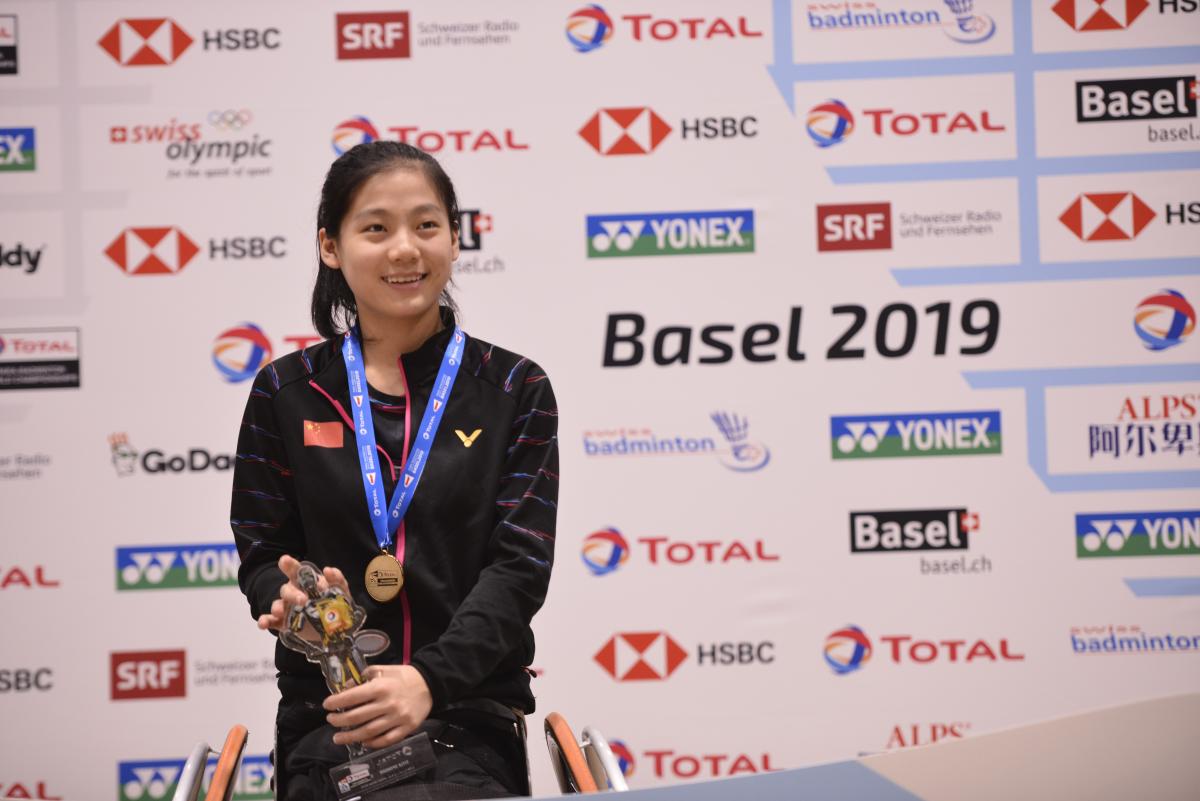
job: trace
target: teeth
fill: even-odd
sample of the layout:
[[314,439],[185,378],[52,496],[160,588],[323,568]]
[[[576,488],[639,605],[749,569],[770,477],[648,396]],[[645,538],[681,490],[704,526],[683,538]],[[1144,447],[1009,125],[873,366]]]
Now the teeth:
[[402,284],[415,283],[423,278],[422,274],[411,278],[389,277],[385,277],[385,281],[390,284]]

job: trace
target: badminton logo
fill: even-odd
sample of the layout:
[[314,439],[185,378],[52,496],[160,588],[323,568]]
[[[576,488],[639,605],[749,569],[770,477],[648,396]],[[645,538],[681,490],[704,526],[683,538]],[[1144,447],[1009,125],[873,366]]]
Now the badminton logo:
[[990,16],[983,14],[976,14],[974,8],[975,0],[945,0],[945,3],[956,18],[956,25],[947,29],[947,35],[956,41],[969,44],[984,42],[992,38],[996,30],[995,22]]
[[1148,350],[1157,351],[1165,350],[1180,344],[1193,333],[1196,323],[1196,311],[1182,294],[1175,290],[1166,289],[1146,298],[1139,303],[1135,311],[1134,324],[1135,331]]
[[231,383],[236,383],[253,378],[264,365],[270,362],[272,353],[271,345],[262,329],[251,323],[244,323],[220,333],[214,343],[212,355],[213,364],[226,380]]
[[854,117],[848,107],[840,100],[830,99],[814,107],[809,111],[807,119],[807,132],[817,146],[821,148],[828,148],[843,142],[854,130]]
[[359,144],[375,142],[380,138],[378,131],[368,119],[362,116],[357,116],[344,121],[335,127],[332,137],[332,146],[335,153],[339,156]]
[[856,671],[871,658],[872,646],[867,636],[859,627],[851,625],[834,631],[826,639],[824,650],[824,660],[836,674],[843,675]]
[[567,39],[577,52],[584,53],[590,52],[601,47],[611,39],[614,27],[612,20],[601,6],[593,4],[578,9],[568,17],[566,28]]
[[732,448],[728,454],[721,454],[721,463],[729,469],[741,472],[750,472],[760,470],[768,464],[771,456],[769,448],[761,442],[749,440],[749,424],[747,418],[725,412],[715,412],[710,417]]
[[611,527],[594,532],[585,538],[582,550],[582,558],[585,565],[593,575],[600,576],[613,572],[628,561],[630,550],[628,542],[615,528]]

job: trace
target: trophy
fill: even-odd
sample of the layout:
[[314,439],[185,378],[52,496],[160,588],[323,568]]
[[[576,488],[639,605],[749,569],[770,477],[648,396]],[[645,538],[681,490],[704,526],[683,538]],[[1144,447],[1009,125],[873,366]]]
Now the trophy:
[[[286,647],[304,654],[309,661],[319,665],[330,691],[335,694],[365,683],[366,658],[383,652],[391,644],[388,635],[382,631],[362,628],[367,614],[352,598],[334,586],[321,591],[318,582],[319,568],[308,562],[301,562],[297,578],[298,584],[308,597],[304,606],[292,606],[279,639]],[[423,733],[374,752],[361,743],[347,744],[351,760],[328,771],[336,786],[339,798],[349,798],[361,793],[390,785],[428,769],[436,760],[427,734]]]

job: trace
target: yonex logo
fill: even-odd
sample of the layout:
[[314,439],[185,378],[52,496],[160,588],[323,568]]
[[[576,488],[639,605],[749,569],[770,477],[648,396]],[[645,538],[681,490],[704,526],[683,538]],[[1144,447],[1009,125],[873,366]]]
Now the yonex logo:
[[833,459],[995,454],[1002,452],[1000,411],[978,411],[974,412],[920,413],[884,415],[836,416],[831,418],[832,455]]
[[118,591],[197,588],[206,587],[235,586],[237,582],[237,573],[240,563],[236,547],[232,542],[193,545],[121,547],[116,549],[116,587]]
[[[118,801],[168,801],[172,798],[184,764],[184,759],[167,760],[145,760],[118,762]],[[233,788],[232,801],[268,801],[274,797],[270,785],[273,769],[268,755],[245,755],[243,759]],[[202,783],[201,796],[205,795],[218,759],[215,755],[209,758]]]
[[1183,511],[1143,512],[1120,514],[1076,514],[1076,552],[1078,558],[1149,556],[1164,555],[1200,555],[1200,509]]
[[0,128],[0,171],[36,171],[36,133],[34,128]]
[[589,258],[746,252],[753,252],[755,243],[754,212],[748,209],[694,211],[612,215],[591,215],[586,218],[587,254]]

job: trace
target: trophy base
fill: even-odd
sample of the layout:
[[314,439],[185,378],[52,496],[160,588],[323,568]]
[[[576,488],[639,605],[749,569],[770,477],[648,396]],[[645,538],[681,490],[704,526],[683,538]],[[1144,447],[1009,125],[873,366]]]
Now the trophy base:
[[364,794],[395,785],[434,767],[436,759],[429,736],[425,731],[387,747],[370,752],[330,769],[329,774],[337,791],[339,801],[352,801]]

